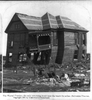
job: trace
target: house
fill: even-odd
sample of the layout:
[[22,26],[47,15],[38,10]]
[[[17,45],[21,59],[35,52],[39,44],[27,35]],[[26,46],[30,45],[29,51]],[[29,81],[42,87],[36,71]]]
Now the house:
[[54,16],[48,13],[45,14],[41,17],[30,16],[25,14],[15,13],[8,26],[5,31],[7,34],[7,46],[6,65],[9,66],[15,66],[19,63],[17,62],[27,61],[27,58],[31,58],[29,59],[32,60],[34,64],[48,64],[51,62],[61,64],[64,62],[77,61],[85,60],[87,41],[86,36],[87,30],[71,20],[69,18],[61,16]]

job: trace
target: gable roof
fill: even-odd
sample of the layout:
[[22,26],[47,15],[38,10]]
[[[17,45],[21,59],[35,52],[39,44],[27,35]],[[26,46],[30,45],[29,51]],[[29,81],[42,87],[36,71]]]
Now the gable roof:
[[57,21],[60,28],[71,29],[75,30],[88,31],[86,29],[82,27],[78,24],[70,19],[66,17],[60,16],[56,16]]
[[74,22],[68,18],[67,17],[59,16],[54,16],[48,13],[45,14],[41,17],[30,16],[25,14],[15,13],[15,14],[23,24],[26,28],[26,29],[31,30],[35,30],[35,31],[39,30],[43,31],[41,30],[55,29],[59,29],[57,28],[63,29],[67,29],[73,31],[71,30],[82,31],[89,32],[84,28],[80,26],[80,25],[75,22]]
[[20,20],[21,20],[28,30],[43,30],[43,28],[42,21],[40,17],[30,16],[23,14],[16,13]]
[[58,28],[58,24],[56,19],[57,18],[52,15],[48,13],[46,13],[46,14],[42,16],[42,18],[43,30],[48,29],[52,29],[50,28],[54,29],[57,29]]

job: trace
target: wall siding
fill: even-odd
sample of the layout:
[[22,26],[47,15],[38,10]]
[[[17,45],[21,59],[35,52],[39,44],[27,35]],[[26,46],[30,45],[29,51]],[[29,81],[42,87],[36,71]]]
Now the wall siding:
[[68,62],[74,61],[73,60],[74,52],[76,48],[75,43],[75,37],[74,33],[70,32],[72,33],[68,32],[64,32],[64,51],[63,62],[62,60],[63,63]]

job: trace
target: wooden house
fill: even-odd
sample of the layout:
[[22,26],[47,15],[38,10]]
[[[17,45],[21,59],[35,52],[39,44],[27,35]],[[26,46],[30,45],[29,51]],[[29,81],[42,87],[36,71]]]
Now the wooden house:
[[9,66],[16,66],[18,62],[25,61],[27,60],[27,57],[31,59],[34,64],[48,64],[52,62],[55,63],[61,64],[64,62],[78,61],[85,60],[87,42],[86,44],[86,33],[88,32],[87,30],[71,20],[69,18],[60,16],[54,16],[48,13],[47,13],[41,17],[29,16],[24,14],[16,13],[15,13],[8,26],[5,31],[7,34],[7,46],[6,65]]

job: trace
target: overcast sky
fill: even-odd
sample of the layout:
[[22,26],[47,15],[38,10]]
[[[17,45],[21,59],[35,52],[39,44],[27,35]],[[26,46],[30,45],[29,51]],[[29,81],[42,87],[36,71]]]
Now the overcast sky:
[[[87,52],[88,52],[92,51],[90,50],[91,48],[90,43],[92,42],[91,38],[92,28],[92,2],[90,1],[68,1],[70,2],[64,1],[47,1],[49,2],[43,1],[44,2],[38,1],[34,2],[34,1],[18,2],[20,1],[16,2],[11,2],[7,1],[9,2],[0,2],[0,25],[2,21],[2,23],[0,31],[1,34],[2,32],[2,36],[0,33],[0,39],[1,37],[3,41],[2,44],[2,52],[4,56],[6,53],[7,36],[5,32],[4,32],[11,19],[16,12],[19,13],[21,13],[29,15],[41,17],[43,15],[47,12],[48,12],[55,16],[58,15],[64,16],[69,18],[88,30],[90,31],[87,34]],[[0,54],[1,52],[1,38],[0,40]]]

